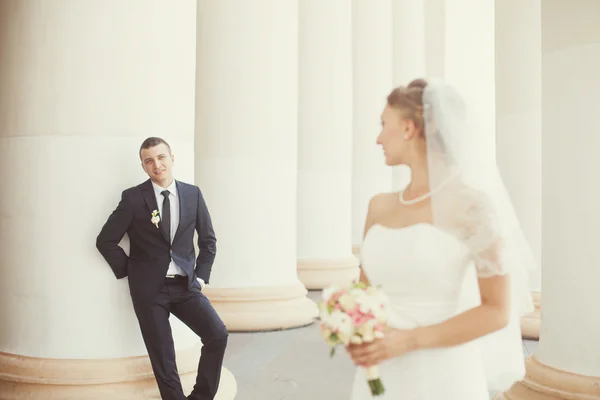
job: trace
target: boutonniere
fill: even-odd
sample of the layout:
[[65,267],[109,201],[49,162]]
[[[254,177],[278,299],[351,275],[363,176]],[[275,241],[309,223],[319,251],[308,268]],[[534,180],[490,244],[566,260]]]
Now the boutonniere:
[[158,210],[153,210],[151,214],[151,221],[158,229],[158,223],[160,222],[160,218]]

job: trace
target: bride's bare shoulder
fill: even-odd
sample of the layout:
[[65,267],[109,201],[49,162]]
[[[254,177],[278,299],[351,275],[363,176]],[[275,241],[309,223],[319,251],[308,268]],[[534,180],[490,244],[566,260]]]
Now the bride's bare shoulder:
[[393,206],[397,203],[398,196],[398,192],[390,192],[388,193],[381,193],[377,194],[370,199],[368,210],[369,214],[374,215],[378,214],[388,209]]

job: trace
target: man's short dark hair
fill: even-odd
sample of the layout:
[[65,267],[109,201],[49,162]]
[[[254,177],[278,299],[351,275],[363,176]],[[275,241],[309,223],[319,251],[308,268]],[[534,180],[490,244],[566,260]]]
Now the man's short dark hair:
[[139,150],[140,157],[142,149],[147,149],[163,144],[168,148],[169,154],[171,153],[171,149],[169,144],[163,139],[159,137],[147,137],[142,143]]

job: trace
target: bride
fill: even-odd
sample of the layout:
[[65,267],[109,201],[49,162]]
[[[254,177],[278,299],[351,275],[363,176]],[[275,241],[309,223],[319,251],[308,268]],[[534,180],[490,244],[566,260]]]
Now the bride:
[[491,392],[505,390],[525,375],[519,323],[520,315],[532,310],[527,280],[528,269],[534,266],[533,258],[525,240],[491,155],[485,156],[485,134],[469,123],[472,116],[459,95],[449,85],[419,80],[391,91],[382,114],[382,129],[376,141],[383,149],[387,166],[406,165],[411,169],[412,180],[402,192],[378,194],[370,201],[361,251],[361,281],[382,287],[391,299],[391,313],[388,330],[383,338],[361,345],[351,345],[346,348],[357,367],[352,394],[352,400],[372,399],[364,369],[379,364],[380,376],[386,391],[381,399],[416,400],[489,400]]

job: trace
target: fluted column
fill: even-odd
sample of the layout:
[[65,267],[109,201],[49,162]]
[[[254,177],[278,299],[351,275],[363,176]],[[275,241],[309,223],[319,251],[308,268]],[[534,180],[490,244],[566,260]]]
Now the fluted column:
[[[414,78],[427,78],[426,57],[425,0],[393,0],[393,8],[393,87],[408,85]],[[392,190],[397,191],[404,189],[410,181],[410,169],[406,166],[393,166],[392,171]]]
[[352,39],[351,4],[345,0],[301,0],[299,10],[299,70],[298,161],[298,276],[308,289],[321,289],[329,285],[349,282],[359,277],[358,260],[352,253],[351,239],[352,219]]
[[597,265],[598,245],[597,235],[600,224],[600,213],[597,200],[600,194],[600,181],[594,177],[600,166],[598,159],[597,133],[600,129],[600,82],[598,78],[600,67],[600,3],[582,0],[568,3],[557,0],[543,0],[542,7],[543,74],[542,79],[543,107],[543,199],[542,212],[543,222],[542,257],[544,264],[542,277],[543,297],[539,347],[528,361],[526,379],[504,395],[507,400],[555,400],[562,399],[583,400],[600,398],[600,364],[597,357],[600,352],[600,320],[598,316],[600,269]]
[[542,194],[542,91],[541,0],[532,0],[525,2],[518,0],[503,0],[496,3],[496,57],[497,161],[527,239],[534,253],[538,267],[531,273],[530,283],[536,310],[522,318],[521,325],[523,338],[539,339],[540,319],[541,262]]
[[244,3],[237,0],[198,0],[198,27],[196,93],[196,182],[202,189],[212,216],[217,238],[217,255],[206,294],[211,300],[230,331],[279,329],[311,324],[317,315],[316,305],[306,297],[307,289],[297,278],[296,265],[297,158],[298,58],[298,1],[262,0]]
[[[159,394],[131,302],[127,279],[117,280],[95,247],[95,237],[119,200],[121,191],[146,179],[139,161],[139,145],[149,135],[164,136],[178,153],[176,171],[181,180],[193,180],[193,145],[195,14],[195,1],[179,1],[177,5],[156,1],[80,1],[8,0],[0,2],[0,158],[4,173],[0,204],[0,400],[145,399]],[[195,380],[201,340],[174,317],[172,321],[178,365],[187,392]],[[234,398],[235,386],[232,375],[223,371],[220,399]]]
[[357,253],[362,242],[365,220],[370,199],[379,192],[390,192],[392,184],[392,170],[386,166],[381,148],[376,145],[376,138],[381,129],[380,116],[386,104],[386,97],[392,89],[393,66],[392,40],[393,36],[392,23],[392,0],[352,0],[353,87],[353,136],[352,209],[352,240],[354,252]]

